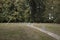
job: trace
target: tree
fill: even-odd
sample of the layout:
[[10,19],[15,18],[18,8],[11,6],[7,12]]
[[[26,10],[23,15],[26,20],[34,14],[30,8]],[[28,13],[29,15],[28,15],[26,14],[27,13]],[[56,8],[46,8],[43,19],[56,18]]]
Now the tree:
[[[29,18],[29,5],[28,5],[26,0],[0,0],[0,5],[1,7],[0,7],[0,14],[1,14],[0,19],[1,19],[0,22],[25,22],[25,21],[27,22],[29,20],[28,18]],[[27,20],[27,21],[26,20]]]
[[43,21],[43,17],[42,16],[45,9],[45,5],[42,3],[45,1],[41,0],[29,0],[30,9],[31,11],[31,16],[30,14],[31,18],[31,22],[43,22],[42,19]]

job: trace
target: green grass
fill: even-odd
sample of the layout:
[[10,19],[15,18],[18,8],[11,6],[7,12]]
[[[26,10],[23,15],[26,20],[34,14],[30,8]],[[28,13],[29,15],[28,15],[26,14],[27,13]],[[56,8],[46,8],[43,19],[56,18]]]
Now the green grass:
[[0,26],[0,40],[57,40],[53,38],[46,34],[32,28],[27,27],[26,24],[20,23],[13,23],[15,24],[11,23],[9,24],[1,23]]
[[34,24],[34,26],[42,28],[43,27],[47,30],[54,33],[58,35],[60,35],[60,24],[51,24],[45,23],[47,24],[41,23],[43,24]]

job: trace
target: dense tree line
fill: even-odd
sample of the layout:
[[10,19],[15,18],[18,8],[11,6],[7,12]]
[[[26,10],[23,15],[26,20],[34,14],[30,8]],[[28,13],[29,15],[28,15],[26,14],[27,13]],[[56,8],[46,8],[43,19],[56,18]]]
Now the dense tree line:
[[32,22],[39,23],[60,23],[60,1],[58,0],[0,0],[0,23],[5,22],[15,22],[13,23],[18,22],[31,22],[34,23]]
[[43,17],[43,13],[45,10],[45,6],[43,2],[45,1],[43,0],[30,0],[29,2],[31,13],[31,22],[43,22],[43,18],[42,15]]
[[28,22],[27,18],[28,20],[29,18],[29,5],[28,5],[26,0],[0,0],[0,7],[1,5],[0,10],[0,22],[26,22],[24,21]]
[[[46,8],[44,13],[45,20],[44,20],[46,22],[60,23],[59,19],[60,20],[60,16],[59,16],[60,15],[60,6],[59,5],[60,5],[60,0],[46,0],[46,1],[44,1],[45,3]],[[49,15],[50,14],[50,16]],[[50,18],[49,18],[50,17]]]

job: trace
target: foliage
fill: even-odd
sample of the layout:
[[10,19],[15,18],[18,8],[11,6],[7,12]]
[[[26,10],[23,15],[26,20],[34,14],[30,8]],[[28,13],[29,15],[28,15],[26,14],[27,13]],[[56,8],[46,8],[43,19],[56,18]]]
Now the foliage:
[[[0,5],[3,7],[0,7],[0,12],[1,10],[0,14],[1,14],[0,18],[1,20],[0,21],[3,22],[24,22],[26,17],[27,18],[29,17],[29,6],[25,0],[2,0],[0,3]],[[27,20],[28,20],[29,19],[27,19]]]
[[[60,23],[59,19],[60,21],[60,15],[59,17],[60,13],[60,1],[58,0],[0,0],[0,23],[5,22],[34,22],[41,23],[39,22],[43,23],[41,22],[45,23],[49,23],[47,22],[52,23],[54,22],[55,23]],[[51,14],[51,16],[48,15]],[[49,19],[50,16],[51,19]]]

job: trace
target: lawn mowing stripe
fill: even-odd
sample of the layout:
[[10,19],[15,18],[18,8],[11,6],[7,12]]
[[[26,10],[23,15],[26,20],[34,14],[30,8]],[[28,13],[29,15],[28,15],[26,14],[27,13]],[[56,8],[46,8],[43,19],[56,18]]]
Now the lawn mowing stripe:
[[58,40],[60,40],[60,36],[56,34],[45,30],[34,26],[31,24],[27,24],[27,26],[38,30],[49,35],[54,38]]

